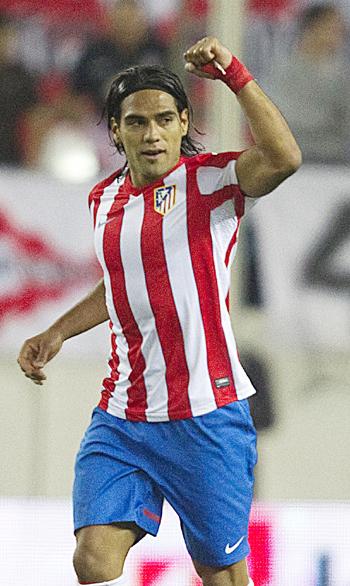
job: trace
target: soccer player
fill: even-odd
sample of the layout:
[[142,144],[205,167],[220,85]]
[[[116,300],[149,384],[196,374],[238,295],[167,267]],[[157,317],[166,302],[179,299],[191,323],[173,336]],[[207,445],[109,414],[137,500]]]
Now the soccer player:
[[222,81],[235,93],[249,123],[255,144],[242,153],[200,154],[189,133],[192,111],[179,79],[169,71],[156,67],[135,67],[119,73],[111,84],[106,105],[108,122],[116,147],[126,153],[127,165],[94,188],[88,198],[95,231],[95,248],[105,276],[92,293],[61,317],[48,330],[24,342],[18,361],[25,375],[40,385],[46,378],[42,367],[54,357],[67,339],[110,319],[111,333],[110,370],[102,385],[102,395],[77,455],[74,491],[74,519],[77,544],[73,564],[80,584],[126,585],[123,567],[128,550],[147,533],[157,535],[164,497],[180,517],[184,539],[195,567],[205,586],[251,586],[245,558],[249,552],[247,533],[253,490],[253,470],[256,460],[256,436],[246,398],[255,392],[239,361],[226,302],[230,283],[230,267],[236,248],[238,230],[242,216],[256,199],[270,192],[300,167],[301,153],[282,115],[266,96],[242,63],[214,37],[205,37],[185,52],[186,68],[191,73]]

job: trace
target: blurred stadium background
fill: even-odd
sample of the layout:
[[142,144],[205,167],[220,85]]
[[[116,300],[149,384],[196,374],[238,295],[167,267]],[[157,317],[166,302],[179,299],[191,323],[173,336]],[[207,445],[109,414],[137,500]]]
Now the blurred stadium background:
[[[58,357],[46,368],[48,379],[44,387],[36,387],[21,375],[15,360],[24,339],[38,333],[89,290],[100,276],[93,250],[86,195],[101,176],[107,175],[117,164],[101,117],[100,98],[92,84],[85,87],[84,56],[90,45],[100,84],[106,83],[113,62],[97,44],[117,33],[122,38],[117,54],[130,62],[156,59],[180,73],[192,98],[197,128],[206,133],[198,138],[211,150],[239,150],[247,145],[250,137],[229,91],[207,81],[186,78],[182,70],[182,52],[204,34],[214,34],[245,60],[262,85],[268,87],[275,60],[286,60],[295,42],[298,10],[312,4],[311,0],[141,0],[137,9],[143,11],[143,36],[137,37],[142,21],[135,19],[133,2],[121,0],[0,0],[0,165],[0,358],[2,415],[0,430],[0,583],[9,586],[73,586],[75,582],[71,561],[73,544],[70,497],[75,453],[98,398],[101,379],[105,376],[109,334],[105,325],[67,342]],[[350,460],[350,392],[350,178],[349,161],[331,164],[323,157],[307,164],[292,178],[255,206],[242,225],[241,244],[232,281],[231,310],[241,359],[259,391],[250,404],[259,433],[259,461],[256,471],[256,496],[250,531],[252,550],[249,567],[256,586],[350,586]],[[199,586],[181,538],[179,524],[172,510],[166,506],[159,539],[148,537],[135,547],[127,564],[131,582],[135,586]],[[346,27],[350,24],[350,9],[347,1],[334,0]],[[350,66],[348,34],[341,52],[346,67]],[[117,5],[119,30],[109,14]],[[98,75],[106,67],[106,79]]]

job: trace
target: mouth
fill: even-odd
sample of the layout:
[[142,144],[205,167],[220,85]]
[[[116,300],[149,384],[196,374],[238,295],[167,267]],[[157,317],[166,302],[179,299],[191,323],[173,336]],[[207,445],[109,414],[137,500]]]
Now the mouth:
[[141,152],[142,156],[149,160],[156,160],[162,156],[165,152],[165,150],[161,149],[148,149]]

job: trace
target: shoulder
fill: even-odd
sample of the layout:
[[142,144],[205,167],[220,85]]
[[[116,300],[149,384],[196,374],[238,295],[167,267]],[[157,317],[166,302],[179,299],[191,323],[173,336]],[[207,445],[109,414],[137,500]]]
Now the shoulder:
[[243,152],[229,151],[227,152],[215,153],[211,152],[205,153],[201,153],[192,157],[189,157],[186,161],[186,166],[190,169],[197,169],[201,167],[208,167],[223,168],[233,161],[236,161]]
[[236,172],[236,162],[242,152],[228,151],[230,152],[200,154],[191,158],[187,164],[187,168],[189,173],[195,176],[195,180],[201,193],[204,194],[212,193],[227,186],[234,186],[238,187],[239,183]]
[[88,198],[89,208],[93,201],[99,201],[99,200],[103,194],[105,189],[120,177],[122,176],[123,170],[125,168],[120,168],[109,176],[98,183],[92,188],[89,194]]

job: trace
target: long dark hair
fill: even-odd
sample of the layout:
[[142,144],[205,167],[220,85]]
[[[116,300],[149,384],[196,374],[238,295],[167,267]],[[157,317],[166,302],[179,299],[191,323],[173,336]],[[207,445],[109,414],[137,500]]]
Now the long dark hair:
[[[180,79],[176,74],[162,67],[156,66],[134,66],[122,71],[116,75],[111,84],[106,100],[102,116],[106,117],[109,131],[111,131],[111,120],[113,116],[119,124],[121,117],[121,105],[123,100],[128,96],[138,91],[146,89],[155,89],[163,91],[173,96],[179,113],[181,113],[184,109],[188,109],[189,115],[189,132],[182,138],[181,147],[181,153],[185,156],[193,156],[204,150],[203,146],[191,137],[189,133],[192,128],[198,132],[193,125],[193,110]],[[122,145],[116,144],[118,150],[121,154],[123,150]]]

